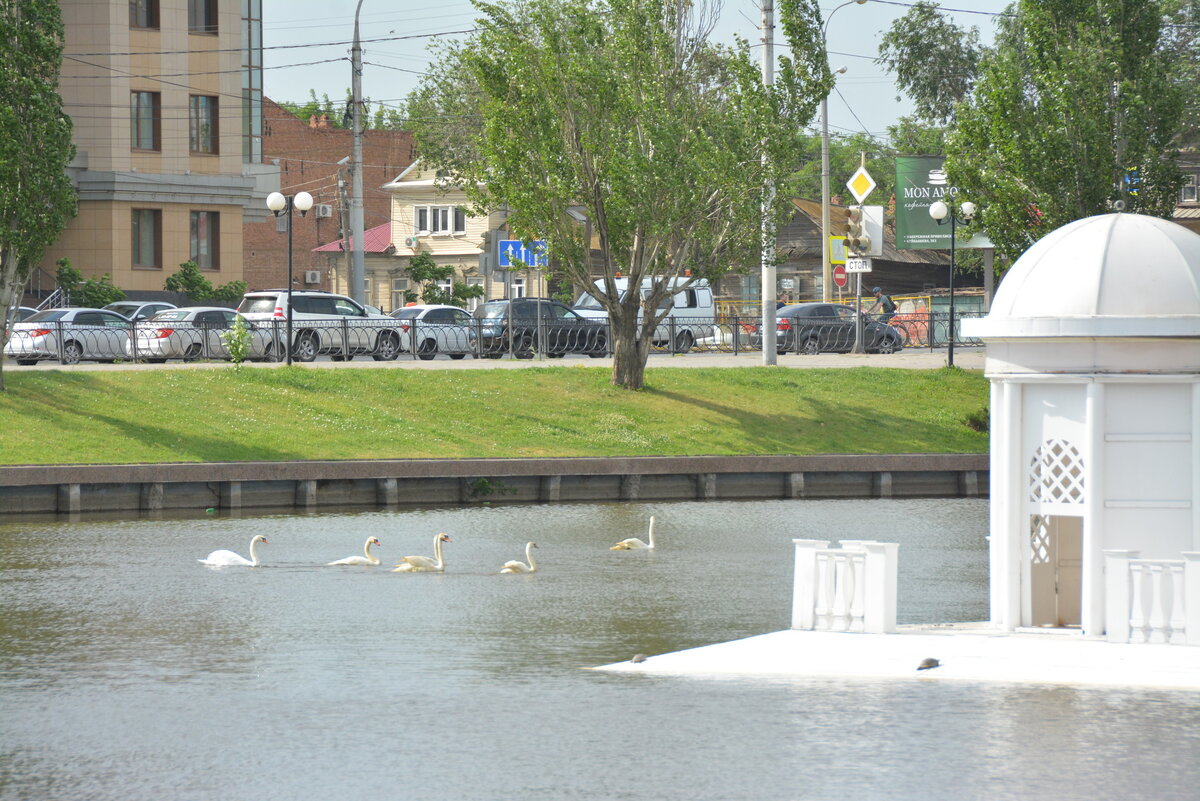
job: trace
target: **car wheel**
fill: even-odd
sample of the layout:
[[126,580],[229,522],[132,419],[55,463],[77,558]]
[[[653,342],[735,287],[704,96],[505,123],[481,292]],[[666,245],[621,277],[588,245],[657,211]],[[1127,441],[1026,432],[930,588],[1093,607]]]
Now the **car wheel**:
[[31,366],[37,364],[37,360],[18,359],[16,362],[18,365],[25,366]]
[[533,342],[531,337],[523,337],[516,344],[514,348],[514,353],[516,358],[525,360],[532,359],[534,355],[533,350]]
[[83,353],[82,348],[79,343],[71,341],[64,344],[63,348],[61,361],[65,364],[71,365],[78,364],[82,359]]
[[898,338],[889,335],[882,338],[879,343],[876,351],[881,354],[890,354],[900,351],[900,342]]
[[690,351],[694,344],[694,339],[691,331],[685,331],[678,334],[676,338],[675,347],[676,353],[686,353]]
[[594,348],[587,353],[590,358],[604,358],[607,354],[607,347],[605,335],[598,335],[596,339]]
[[315,338],[311,335],[302,335],[296,342],[293,352],[293,359],[302,362],[311,362],[315,360],[317,354],[318,348]]
[[422,360],[430,360],[434,359],[438,352],[437,343],[432,339],[427,339],[422,341],[418,348],[418,358]]
[[455,360],[461,360],[465,358],[466,354],[464,353],[452,353],[454,354],[449,354],[449,358]]
[[560,352],[556,353],[549,353],[545,354],[547,358],[556,359],[560,359],[565,357],[565,353]]
[[818,339],[815,337],[811,337],[803,342],[802,353],[806,355],[816,355],[820,353],[820,345]]
[[388,361],[396,359],[399,352],[399,340],[396,334],[392,333],[386,333],[380,337],[377,343],[376,350],[371,357],[376,361]]
[[187,347],[183,355],[184,359],[196,359],[201,356],[202,348],[200,343],[193,343]]

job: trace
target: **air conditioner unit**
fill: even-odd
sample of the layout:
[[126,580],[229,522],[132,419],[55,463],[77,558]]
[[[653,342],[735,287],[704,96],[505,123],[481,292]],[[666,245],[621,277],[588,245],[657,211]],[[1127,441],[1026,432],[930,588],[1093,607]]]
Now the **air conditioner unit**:
[[305,273],[305,283],[316,284],[321,282],[321,274],[319,270],[307,270]]
[[314,209],[316,218],[332,218],[333,209],[332,205],[328,204],[315,204]]
[[405,245],[410,248],[415,248],[419,243],[418,237],[414,236],[410,236],[405,239]]

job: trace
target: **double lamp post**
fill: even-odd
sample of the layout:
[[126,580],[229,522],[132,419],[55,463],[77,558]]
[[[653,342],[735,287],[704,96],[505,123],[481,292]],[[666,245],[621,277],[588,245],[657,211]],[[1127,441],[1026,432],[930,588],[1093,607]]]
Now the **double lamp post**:
[[293,274],[293,256],[292,215],[293,209],[298,210],[303,218],[313,205],[313,198],[310,193],[302,191],[292,196],[286,196],[279,192],[271,192],[266,199],[266,206],[278,217],[286,215],[287,219],[287,281],[286,290],[287,298],[286,321],[286,364],[291,366],[293,342],[292,329],[293,323],[292,300]]

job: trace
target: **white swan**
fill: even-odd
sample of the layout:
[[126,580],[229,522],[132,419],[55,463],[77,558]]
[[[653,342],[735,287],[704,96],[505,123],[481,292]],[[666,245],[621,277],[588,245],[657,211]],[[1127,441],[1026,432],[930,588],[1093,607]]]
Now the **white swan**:
[[250,544],[250,556],[249,560],[230,550],[219,550],[212,552],[204,559],[198,560],[205,565],[214,567],[227,566],[240,566],[257,567],[260,563],[256,551],[256,547],[259,542],[269,544],[266,537],[260,534],[254,536]]
[[452,542],[449,534],[440,533],[435,536],[434,543],[435,556],[431,558],[426,556],[406,556],[399,562],[392,572],[444,572],[444,563],[441,542]]
[[649,521],[648,536],[648,542],[644,542],[640,539],[635,537],[626,539],[619,542],[610,548],[610,550],[618,550],[655,549],[654,531],[655,517],[651,516]]
[[364,556],[352,556],[328,563],[329,566],[342,565],[378,566],[382,561],[370,551],[371,545],[381,546],[381,542],[376,537],[368,537],[364,545]]
[[526,546],[525,553],[528,564],[516,560],[512,560],[505,562],[500,571],[503,574],[530,573],[535,572],[538,570],[537,564],[532,555],[532,549],[538,547],[536,542],[529,541]]

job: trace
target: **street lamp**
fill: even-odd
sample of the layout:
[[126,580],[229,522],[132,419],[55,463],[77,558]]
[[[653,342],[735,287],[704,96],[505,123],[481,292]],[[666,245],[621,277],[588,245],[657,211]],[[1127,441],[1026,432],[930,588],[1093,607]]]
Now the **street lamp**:
[[960,220],[947,203],[938,200],[929,206],[929,215],[940,225],[949,222],[951,227],[950,236],[950,252],[949,307],[948,360],[948,366],[954,367],[955,313],[954,283],[955,261],[956,226],[960,223],[969,223],[974,217],[977,211],[977,205],[969,201],[959,204]]
[[276,217],[287,214],[287,270],[286,355],[287,365],[292,366],[292,325],[293,319],[292,304],[293,260],[292,213],[293,209],[299,210],[302,218],[313,205],[313,198],[310,193],[302,191],[292,196],[286,196],[279,192],[271,192],[266,199],[266,204]]
[[[822,298],[825,302],[832,300],[832,277],[831,258],[829,241],[830,237],[830,175],[829,152],[828,113],[827,107],[828,93],[821,100],[822,161]],[[845,6],[853,4],[864,5],[868,0],[848,0],[831,10],[825,21],[822,31],[822,43],[826,42],[826,36],[829,23],[836,11]],[[847,68],[843,66],[834,71],[834,75],[845,73]]]

